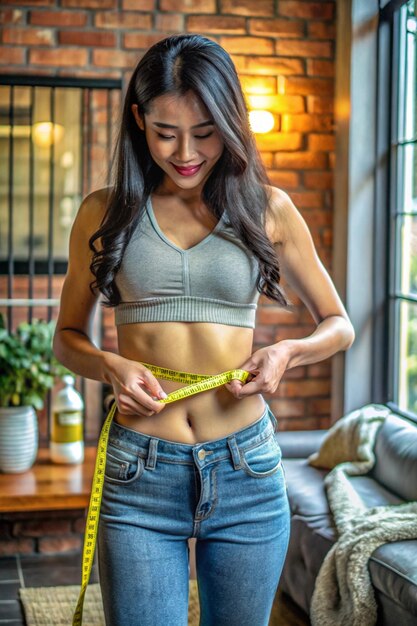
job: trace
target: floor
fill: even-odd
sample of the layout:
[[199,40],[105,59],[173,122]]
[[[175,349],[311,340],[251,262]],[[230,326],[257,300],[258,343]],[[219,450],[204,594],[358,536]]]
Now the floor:
[[[77,554],[66,554],[49,556],[45,555],[37,556],[19,555],[0,558],[0,624],[8,624],[16,626],[26,626],[22,608],[18,598],[18,591],[20,587],[55,586],[69,584],[80,584],[81,556]],[[273,609],[269,626],[309,626],[310,622],[304,613],[291,600],[287,595],[278,593]],[[98,582],[97,565],[93,564],[90,582]]]

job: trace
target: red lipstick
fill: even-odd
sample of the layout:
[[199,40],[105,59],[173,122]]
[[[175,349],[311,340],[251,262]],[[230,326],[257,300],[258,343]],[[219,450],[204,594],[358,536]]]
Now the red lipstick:
[[173,166],[178,173],[183,176],[191,176],[197,173],[200,169],[203,164],[203,163],[194,166],[182,167],[176,166],[176,165],[172,163]]

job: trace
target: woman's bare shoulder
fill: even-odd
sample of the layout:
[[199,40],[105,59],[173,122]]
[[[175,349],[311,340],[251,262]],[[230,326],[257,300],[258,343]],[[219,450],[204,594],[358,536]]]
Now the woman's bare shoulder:
[[81,203],[77,217],[84,222],[90,223],[93,225],[100,224],[106,212],[111,190],[110,186],[102,189],[95,190],[85,196]]
[[268,197],[268,203],[266,213],[266,231],[268,236],[272,243],[277,244],[284,244],[289,235],[289,224],[292,212],[297,210],[288,194],[280,188],[274,186],[266,185],[265,187]]

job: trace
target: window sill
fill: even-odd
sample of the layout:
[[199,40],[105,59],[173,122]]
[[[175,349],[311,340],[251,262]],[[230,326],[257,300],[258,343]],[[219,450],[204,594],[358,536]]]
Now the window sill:
[[85,447],[85,458],[83,464],[54,464],[49,459],[49,449],[45,448],[39,449],[38,456],[34,465],[26,472],[19,474],[0,474],[0,513],[9,512],[59,510],[86,509],[89,504],[96,454],[96,447]]

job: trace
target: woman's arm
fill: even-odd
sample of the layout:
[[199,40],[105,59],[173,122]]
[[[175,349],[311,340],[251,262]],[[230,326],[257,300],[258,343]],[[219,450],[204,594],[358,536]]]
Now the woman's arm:
[[[91,194],[85,198],[80,207],[72,228],[70,238],[68,269],[61,294],[60,308],[53,341],[53,351],[58,360],[72,371],[84,377],[112,384],[120,412],[130,414],[149,415],[155,412],[160,412],[165,405],[154,401],[151,396],[160,398],[166,396],[157,380],[149,370],[140,364],[129,360],[117,354],[101,350],[91,340],[94,315],[100,294],[91,292],[89,285],[95,279],[90,270],[92,255],[88,242],[92,234],[98,230],[105,212],[104,189]],[[150,391],[151,395],[145,392],[141,385]]]
[[61,295],[59,314],[55,330],[53,346],[54,353],[58,360],[72,371],[84,377],[104,382],[109,382],[107,360],[111,361],[112,355],[97,348],[90,339],[92,332],[92,324],[99,297],[99,293],[93,294],[89,288],[89,284],[94,278],[89,269],[92,253],[89,248],[88,240],[92,233],[98,229],[104,213],[104,204],[101,197],[100,192],[94,192],[83,200],[76,217],[71,232],[70,239],[68,268]]
[[280,262],[282,273],[290,286],[308,308],[317,325],[315,331],[307,337],[300,339],[289,339],[283,341],[291,351],[287,369],[300,365],[304,365],[321,361],[340,351],[349,349],[354,342],[355,334],[353,326],[330,277],[317,254],[311,234],[305,221],[287,194],[280,190],[273,188],[271,208],[275,216],[276,229],[273,242]]
[[333,283],[316,252],[311,234],[305,221],[287,194],[279,189],[271,188],[269,211],[272,217],[271,221],[275,226],[269,235],[279,258],[281,272],[290,286],[308,308],[317,325],[316,329],[310,336],[300,339],[286,339],[256,351],[240,368],[250,371],[256,376],[250,382],[244,385],[238,381],[233,381],[226,386],[237,397],[265,392],[274,393],[285,371],[296,366],[315,363],[330,357],[340,351],[349,349],[355,338],[354,328]]

